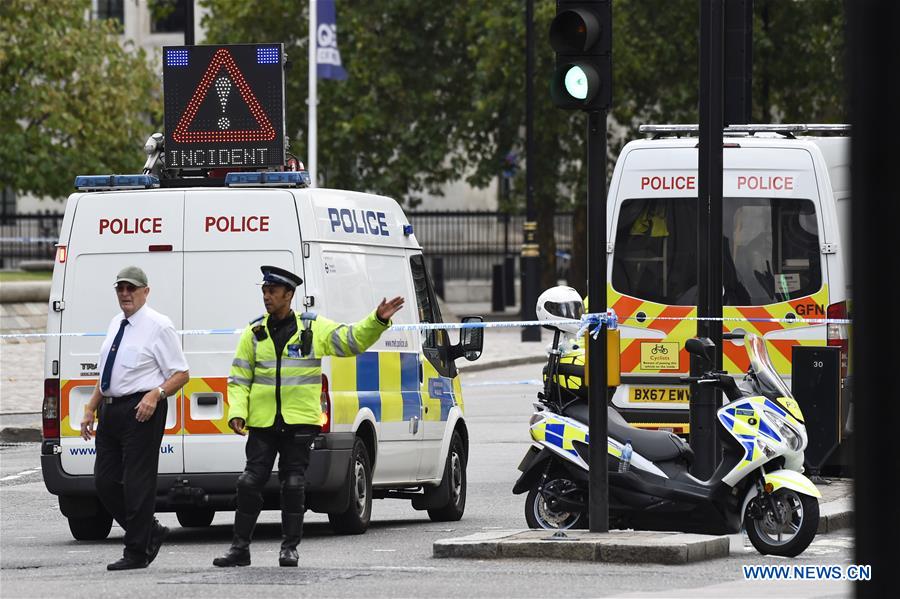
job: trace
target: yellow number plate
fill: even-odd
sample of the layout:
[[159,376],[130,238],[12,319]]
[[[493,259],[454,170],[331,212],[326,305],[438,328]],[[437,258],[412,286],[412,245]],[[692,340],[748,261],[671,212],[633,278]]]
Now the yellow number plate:
[[662,387],[636,387],[632,386],[629,390],[629,398],[631,402],[658,402],[681,403],[688,403],[690,395],[689,388],[685,387],[678,388]]

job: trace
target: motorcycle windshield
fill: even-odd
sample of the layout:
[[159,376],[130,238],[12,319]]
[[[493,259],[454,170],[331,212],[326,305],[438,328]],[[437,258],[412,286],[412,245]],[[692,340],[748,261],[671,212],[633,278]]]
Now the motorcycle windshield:
[[750,360],[750,364],[756,375],[762,394],[773,399],[780,397],[792,398],[791,393],[770,362],[765,343],[764,338],[748,333],[745,337],[745,345]]

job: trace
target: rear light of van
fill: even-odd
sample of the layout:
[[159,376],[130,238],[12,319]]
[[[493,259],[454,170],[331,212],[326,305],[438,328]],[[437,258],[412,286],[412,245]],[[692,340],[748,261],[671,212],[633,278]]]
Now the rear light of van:
[[64,245],[57,245],[56,259],[58,263],[62,264],[66,262],[67,256],[67,247]]
[[322,416],[321,432],[326,433],[330,432],[330,419],[331,403],[329,391],[329,383],[326,375],[322,373],[321,380],[321,393],[320,397]]
[[[849,327],[847,324],[827,323],[827,345],[841,348],[840,369],[842,378],[847,376],[849,360]],[[848,320],[847,302],[843,301],[827,306],[827,319],[844,320]]]
[[56,378],[53,378],[44,380],[44,397],[42,409],[42,433],[45,440],[60,438],[60,423],[59,419],[60,403],[60,381]]

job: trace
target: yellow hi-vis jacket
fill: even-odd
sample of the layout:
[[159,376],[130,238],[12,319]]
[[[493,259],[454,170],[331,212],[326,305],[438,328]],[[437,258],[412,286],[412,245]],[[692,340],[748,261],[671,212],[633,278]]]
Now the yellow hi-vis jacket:
[[[274,425],[276,413],[276,382],[280,381],[281,416],[286,424],[304,424],[319,425],[323,423],[320,400],[321,390],[321,357],[328,355],[342,357],[364,353],[391,324],[381,324],[374,311],[366,317],[353,325],[340,324],[311,313],[296,314],[298,330],[286,344],[279,360],[267,326],[268,314],[250,323],[241,335],[228,379],[228,420],[241,417],[249,427],[265,428]],[[310,355],[301,355],[301,334],[306,327],[313,331]],[[261,327],[266,334],[264,340],[258,340],[255,332]]]

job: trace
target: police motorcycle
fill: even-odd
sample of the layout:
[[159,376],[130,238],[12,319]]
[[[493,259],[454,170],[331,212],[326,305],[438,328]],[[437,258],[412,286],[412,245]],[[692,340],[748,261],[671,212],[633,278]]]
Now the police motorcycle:
[[[751,364],[740,385],[727,372],[711,369],[696,377],[682,377],[682,381],[721,388],[728,402],[716,412],[723,459],[709,480],[699,480],[688,472],[694,453],[685,441],[671,432],[638,429],[629,424],[611,405],[607,406],[608,422],[609,520],[611,528],[692,532],[707,534],[734,534],[743,529],[759,553],[793,557],[803,552],[814,538],[818,525],[820,492],[802,473],[803,455],[808,439],[800,408],[770,362],[763,338],[749,334],[724,336],[733,339],[742,337]],[[567,389],[558,373],[560,336],[580,332],[583,306],[577,292],[569,288],[551,288],[539,297],[537,314],[541,321],[572,319],[572,324],[548,326],[554,333],[542,390],[529,424],[533,444],[519,466],[522,473],[512,491],[516,494],[526,493],[525,516],[530,528],[559,529],[586,528],[587,522],[589,451],[588,404],[584,397]],[[686,351],[702,358],[712,369],[715,347],[707,337],[687,340]]]

